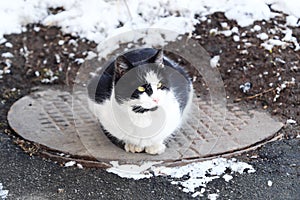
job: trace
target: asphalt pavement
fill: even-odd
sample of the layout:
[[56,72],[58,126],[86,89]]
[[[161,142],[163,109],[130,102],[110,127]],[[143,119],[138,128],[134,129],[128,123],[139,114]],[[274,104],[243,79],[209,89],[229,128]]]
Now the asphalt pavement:
[[[13,200],[19,199],[21,200],[56,199],[151,199],[194,199],[191,195],[183,192],[177,186],[170,183],[170,178],[166,177],[154,177],[149,179],[135,180],[121,178],[114,174],[109,173],[102,169],[94,169],[71,167],[66,168],[52,161],[46,160],[37,156],[30,156],[22,151],[18,146],[13,143],[11,138],[4,134],[0,133],[0,181],[3,185],[3,189],[10,191],[6,199]],[[215,193],[219,195],[218,199],[281,199],[283,200],[290,199],[296,200],[300,198],[300,139],[281,140],[269,143],[257,150],[238,156],[238,160],[251,164],[257,172],[249,174],[235,174],[233,179],[227,183],[224,179],[217,179],[208,184],[203,197],[197,197],[197,199],[207,199],[208,194]]]

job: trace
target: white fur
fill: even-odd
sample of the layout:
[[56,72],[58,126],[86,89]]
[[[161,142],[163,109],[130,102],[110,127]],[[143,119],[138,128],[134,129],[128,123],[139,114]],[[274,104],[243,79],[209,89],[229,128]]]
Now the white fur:
[[[180,126],[183,118],[191,104],[192,98],[192,92],[187,106],[182,115],[180,111],[179,105],[172,91],[169,91],[156,89],[159,81],[157,76],[153,73],[148,73],[146,79],[152,86],[153,93],[150,97],[145,93],[140,96],[140,99],[131,100],[120,105],[115,99],[114,88],[113,88],[111,97],[102,104],[98,104],[91,100],[89,102],[89,108],[98,119],[106,130],[113,136],[125,142],[125,150],[131,152],[140,152],[144,150],[148,153],[153,154],[161,154],[165,149],[164,141],[168,137]],[[136,113],[132,111],[132,105],[139,105],[149,109],[158,106],[158,110],[141,113]],[[160,100],[154,103],[153,98],[159,99]]]

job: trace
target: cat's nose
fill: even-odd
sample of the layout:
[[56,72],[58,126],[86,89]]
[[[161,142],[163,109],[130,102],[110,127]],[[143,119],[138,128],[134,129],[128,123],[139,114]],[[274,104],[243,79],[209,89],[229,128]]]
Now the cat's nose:
[[153,98],[153,101],[156,103],[160,102],[159,101],[159,99],[157,98]]

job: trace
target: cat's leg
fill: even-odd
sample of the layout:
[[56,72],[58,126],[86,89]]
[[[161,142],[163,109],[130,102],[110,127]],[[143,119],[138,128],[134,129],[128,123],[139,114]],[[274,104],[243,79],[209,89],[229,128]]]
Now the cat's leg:
[[160,154],[164,152],[166,148],[166,146],[162,143],[158,143],[154,144],[145,148],[145,152],[149,154]]
[[137,145],[132,144],[128,143],[127,144],[126,142],[125,147],[126,152],[137,153],[139,153],[143,151],[144,149],[144,148]]

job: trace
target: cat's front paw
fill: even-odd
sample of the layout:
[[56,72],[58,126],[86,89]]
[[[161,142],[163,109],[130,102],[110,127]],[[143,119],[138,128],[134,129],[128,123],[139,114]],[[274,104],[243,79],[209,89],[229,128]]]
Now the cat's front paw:
[[126,142],[125,147],[126,152],[137,153],[139,153],[143,151],[144,149],[145,148],[132,144],[127,143]]
[[167,147],[163,144],[154,144],[154,145],[146,147],[145,150],[146,153],[151,154],[160,154],[164,152],[166,148]]

